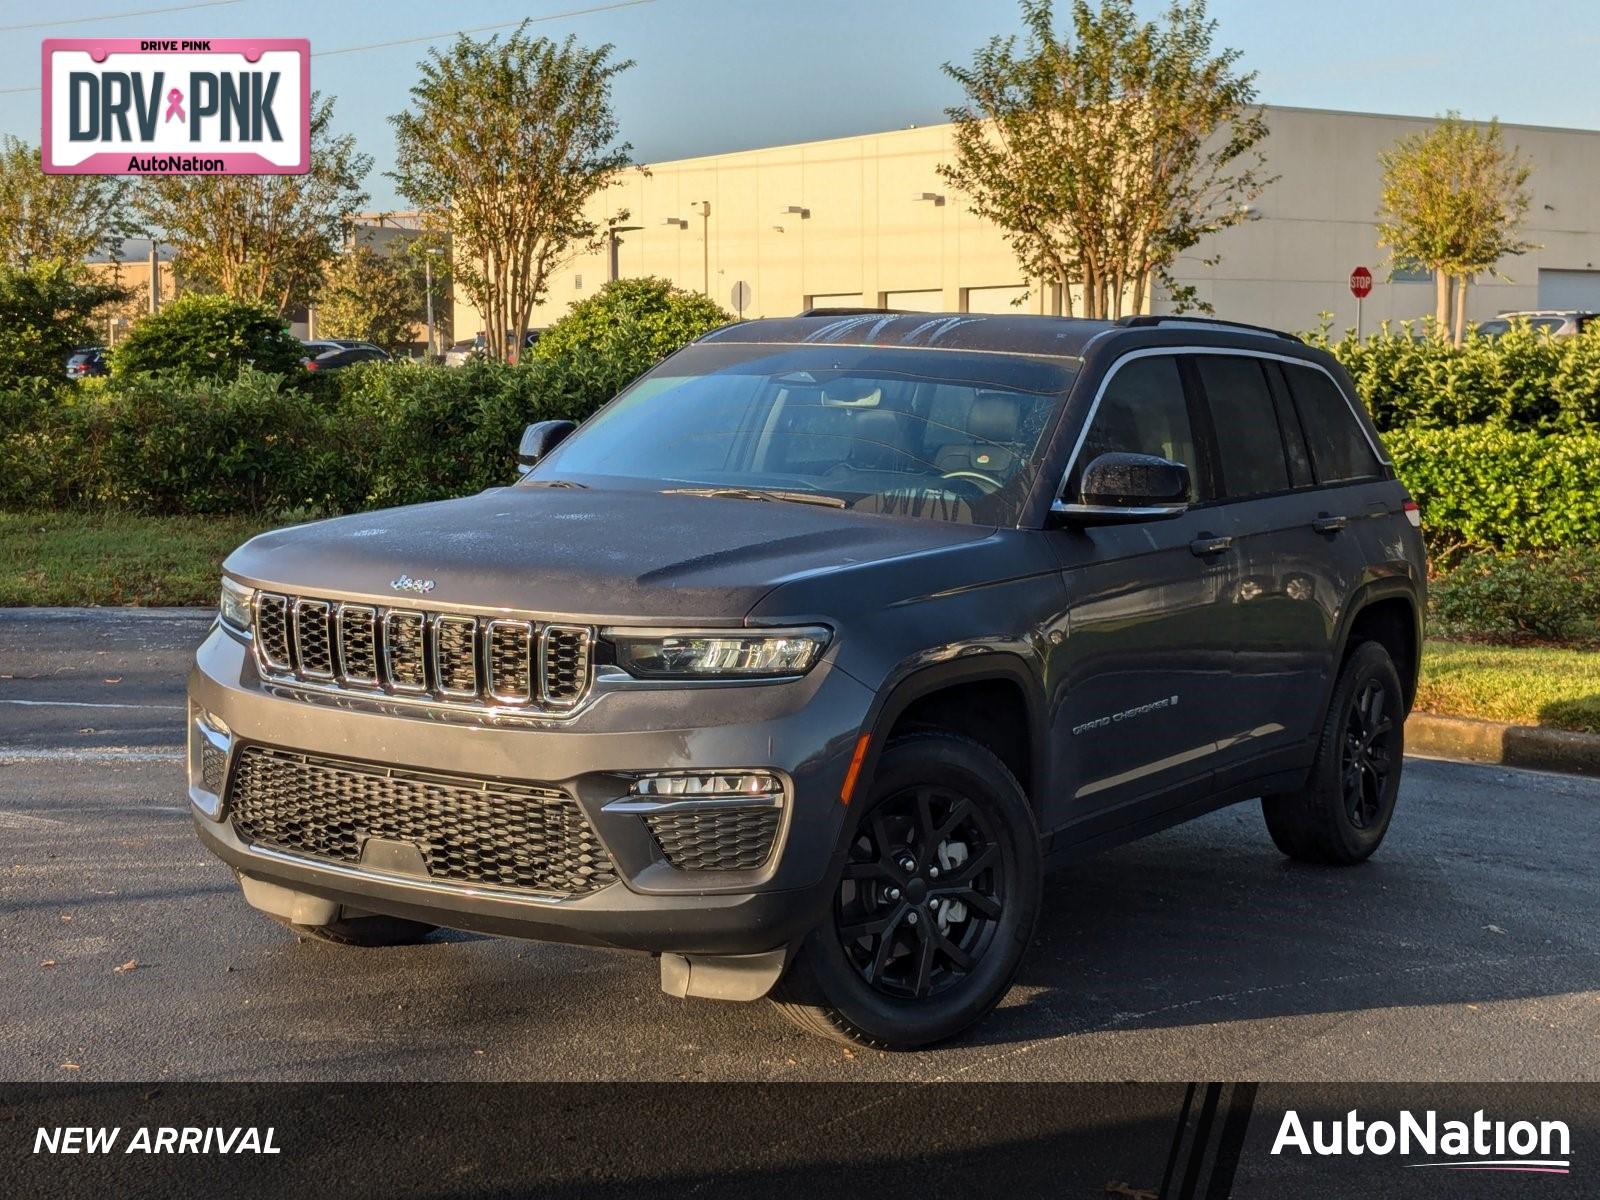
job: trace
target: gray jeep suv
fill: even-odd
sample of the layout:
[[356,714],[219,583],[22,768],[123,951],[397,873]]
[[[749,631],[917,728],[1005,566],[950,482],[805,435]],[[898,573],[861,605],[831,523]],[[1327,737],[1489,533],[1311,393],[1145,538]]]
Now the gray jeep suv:
[[654,952],[669,993],[749,1001],[769,994],[804,1028],[881,1047],[913,1048],[958,1034],[1005,994],[1034,928],[1044,869],[1244,799],[1261,797],[1269,835],[1293,859],[1360,863],[1385,837],[1400,784],[1403,721],[1416,686],[1425,567],[1417,517],[1344,373],[1330,356],[1270,330],[1159,316],[1108,322],[1035,317],[833,312],[727,325],[671,356],[581,426],[546,421],[524,434],[519,482],[461,499],[333,519],[257,536],[226,560],[219,620],[199,650],[190,680],[189,793],[201,839],[236,871],[247,902],[306,936],[357,947],[416,941],[438,926]]

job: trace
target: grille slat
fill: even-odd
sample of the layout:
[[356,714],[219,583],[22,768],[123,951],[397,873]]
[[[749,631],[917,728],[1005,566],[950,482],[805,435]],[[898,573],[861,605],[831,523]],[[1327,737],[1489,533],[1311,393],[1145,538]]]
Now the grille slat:
[[725,809],[647,814],[645,820],[663,855],[672,866],[684,870],[709,871],[752,870],[760,868],[769,859],[780,821],[779,809],[771,808],[732,808]]
[[366,840],[373,837],[410,843],[418,849],[432,880],[567,895],[587,894],[616,881],[615,865],[574,800],[558,790],[470,777],[394,770],[350,761],[249,746],[240,751],[228,789],[227,802],[236,831],[250,843],[321,860],[359,865]]
[[348,681],[360,684],[376,684],[378,680],[376,612],[374,608],[361,606],[341,606],[337,618],[338,645],[343,677]]
[[331,684],[343,691],[425,698],[453,707],[504,706],[557,714],[573,711],[588,694],[593,675],[594,631],[588,627],[343,603],[263,592],[256,600],[256,652],[263,675],[270,679]]

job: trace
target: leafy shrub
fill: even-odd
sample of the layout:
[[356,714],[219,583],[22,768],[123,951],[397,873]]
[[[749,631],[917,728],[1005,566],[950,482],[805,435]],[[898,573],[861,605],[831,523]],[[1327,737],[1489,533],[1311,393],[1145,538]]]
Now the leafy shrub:
[[178,297],[158,311],[135,322],[126,340],[111,352],[112,372],[118,379],[156,372],[187,372],[197,377],[231,379],[248,365],[258,371],[284,374],[297,373],[304,351],[297,339],[290,335],[282,319],[264,306],[236,301],[220,295],[189,294]]
[[569,313],[543,333],[533,352],[539,360],[560,363],[587,389],[610,397],[667,355],[710,330],[734,320],[732,315],[706,296],[676,288],[663,278],[645,277],[610,281],[592,296],[574,305]]
[[1463,424],[1492,423],[1519,430],[1584,428],[1600,423],[1600,324],[1575,337],[1558,339],[1520,324],[1499,338],[1469,337],[1459,350],[1431,334],[1431,323],[1402,322],[1397,326],[1388,324],[1361,342],[1351,337],[1331,343],[1326,326],[1307,339],[1329,350],[1348,370],[1380,429],[1448,427]]
[[55,261],[24,268],[0,266],[0,389],[21,388],[34,391],[32,380],[58,381],[64,378],[65,362],[76,347],[92,342],[96,336],[90,318],[96,308],[126,296],[122,287],[90,277],[82,268]]
[[1600,432],[1551,433],[1519,432],[1488,424],[1446,429],[1412,429],[1388,432],[1383,439],[1399,474],[1422,509],[1424,529],[1435,552],[1449,554],[1463,547],[1523,550],[1600,544]]
[[1507,641],[1533,638],[1558,641],[1592,640],[1600,629],[1600,549],[1585,547],[1539,554],[1482,555],[1469,558],[1436,580],[1429,589],[1435,629],[1451,636]]

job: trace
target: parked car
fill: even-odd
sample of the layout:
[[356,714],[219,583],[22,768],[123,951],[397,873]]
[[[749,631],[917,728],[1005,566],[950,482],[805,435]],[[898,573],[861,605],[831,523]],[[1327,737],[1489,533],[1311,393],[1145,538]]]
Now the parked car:
[[65,371],[68,378],[79,379],[95,376],[101,376],[110,374],[105,348],[98,346],[78,348],[69,356],[65,365]]
[[[446,351],[443,357],[444,366],[460,366],[473,358],[483,356],[487,346],[487,336],[481,331],[473,338],[453,343]],[[524,330],[521,345],[522,350],[530,349],[537,344],[543,330]],[[508,334],[508,348],[514,336]]]
[[1511,329],[1514,323],[1525,323],[1536,331],[1545,331],[1555,338],[1575,336],[1600,317],[1597,313],[1578,310],[1528,310],[1503,313],[1496,317],[1476,324],[1478,336],[1493,338],[1502,336]]
[[[746,1001],[769,995],[804,1029],[889,1049],[923,1046],[960,1033],[993,1009],[1016,975],[1043,899],[1044,869],[1258,796],[1269,836],[1291,859],[1348,866],[1377,850],[1393,818],[1421,642],[1426,570],[1418,517],[1344,371],[1329,354],[1274,331],[1165,316],[1099,321],[1017,316],[864,314],[751,321],[718,329],[664,361],[583,425],[547,420],[525,430],[519,483],[461,499],[329,520],[257,536],[225,560],[219,614],[190,675],[189,795],[201,841],[237,872],[247,902],[306,937],[349,946],[418,942],[437,926],[655,952],[668,993]],[[1385,901],[1369,874],[1345,877],[1353,912],[1381,924]]]
[[351,341],[337,343],[316,356],[302,361],[306,369],[312,371],[324,371],[341,369],[358,363],[377,361],[389,361],[393,358],[387,351],[369,343]]

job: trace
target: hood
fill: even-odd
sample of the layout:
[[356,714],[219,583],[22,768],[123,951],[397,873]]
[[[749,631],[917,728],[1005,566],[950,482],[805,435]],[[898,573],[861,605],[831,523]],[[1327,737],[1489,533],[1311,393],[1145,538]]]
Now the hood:
[[[509,487],[455,500],[349,516],[261,534],[234,552],[223,565],[229,574],[255,586],[338,599],[523,612],[595,623],[740,622],[766,593],[785,582],[835,568],[878,562],[978,541],[993,533],[986,527],[931,521],[899,520],[795,503],[664,495],[653,491]],[[414,582],[411,589],[393,586],[403,576]]]

